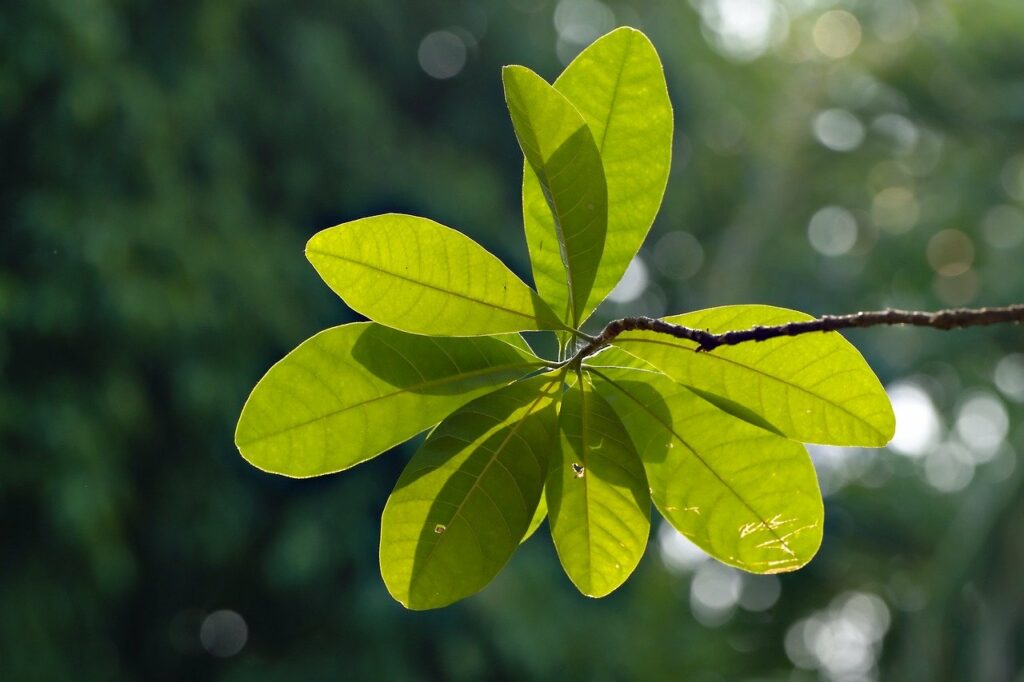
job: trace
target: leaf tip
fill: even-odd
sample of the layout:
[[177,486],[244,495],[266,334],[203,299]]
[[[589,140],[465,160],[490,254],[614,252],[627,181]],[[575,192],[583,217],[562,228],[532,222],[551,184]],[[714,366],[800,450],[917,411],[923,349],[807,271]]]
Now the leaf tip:
[[511,64],[513,65],[503,65],[501,68],[501,73],[503,84],[507,86],[510,79],[516,76],[516,74],[524,70],[529,70],[520,65]]
[[616,28],[606,34],[606,36],[621,35],[628,34],[632,36],[637,34],[646,37],[642,31],[632,26],[625,25]]
[[528,84],[532,81],[534,85],[538,83],[552,87],[545,79],[531,69],[521,65],[506,65],[502,67],[502,82],[506,91],[506,100],[508,97],[508,91],[511,87],[518,89]]
[[309,238],[304,246],[303,252],[305,257],[315,268],[324,238],[324,234],[327,230],[320,230],[314,234]]

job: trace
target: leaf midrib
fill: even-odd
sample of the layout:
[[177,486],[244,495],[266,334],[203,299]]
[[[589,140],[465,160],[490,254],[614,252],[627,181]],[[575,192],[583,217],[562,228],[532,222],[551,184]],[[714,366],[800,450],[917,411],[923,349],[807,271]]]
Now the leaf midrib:
[[620,90],[623,72],[633,45],[635,36],[630,32],[617,73],[615,84],[613,87],[611,100],[608,106],[608,111],[606,116],[601,140],[598,146],[599,151],[603,153],[608,131]]
[[347,411],[368,405],[378,401],[407,393],[412,393],[426,389],[442,386],[462,380],[471,379],[486,375],[490,373],[498,373],[518,368],[527,369],[535,369],[545,366],[540,362],[523,362],[489,367],[442,378],[419,383],[402,389],[371,398],[334,410],[304,421],[273,432],[267,433],[246,441],[237,443],[238,447],[248,446],[279,435],[334,417]]
[[578,325],[578,316],[576,310],[575,298],[574,275],[575,270],[568,253],[565,235],[560,216],[560,211],[558,203],[549,187],[549,181],[541,182],[540,177],[542,173],[547,177],[547,170],[542,170],[536,174],[543,196],[553,209],[551,214],[556,233],[556,237],[563,266],[565,272],[567,292],[567,304],[571,317],[571,322],[574,327]]
[[[727,363],[750,371],[806,394],[838,409],[866,427],[883,439],[887,436],[874,425],[870,423],[844,406],[811,390],[774,375],[765,372],[759,369],[719,354],[705,353],[706,357]],[[660,340],[641,338],[627,338],[619,340],[619,344],[632,343],[646,343],[665,346],[685,351],[692,351],[693,349],[687,346]],[[620,345],[621,350],[627,350]]]
[[[526,163],[533,167],[543,196],[552,209],[551,214],[560,256],[565,273],[567,294],[567,303],[573,327],[578,326],[581,312],[577,308],[574,281],[576,269],[570,256],[561,217],[563,214],[551,188],[551,176],[547,169],[549,160],[545,160],[540,152],[539,143],[536,150],[541,162],[539,167],[534,167],[527,158]],[[549,86],[565,99],[569,107],[576,112],[580,123],[566,139],[570,139],[582,129],[590,129],[584,117],[567,98],[553,86]],[[521,119],[528,127],[533,140],[538,140],[537,129],[528,113],[516,104]],[[579,154],[578,148],[575,155]]]
[[[613,85],[611,97],[608,103],[600,142],[595,139],[598,151],[602,158],[602,170],[604,171],[603,153],[612,117],[615,110],[621,86],[622,78],[629,55],[632,49],[634,40],[636,36],[630,31],[622,56],[616,76],[615,84]],[[592,288],[585,302],[580,316],[589,315],[587,308],[592,312],[601,301],[597,301],[592,307],[588,305],[592,298],[597,298],[592,294],[596,289]],[[560,92],[558,80],[553,85]],[[579,319],[574,320],[575,327],[579,325]],[[612,210],[610,199],[608,205],[608,211]],[[563,92],[567,100],[569,95]],[[608,228],[612,227],[609,222]],[[587,119],[584,117],[585,125]]]
[[456,297],[486,307],[499,310],[536,322],[542,322],[536,314],[532,315],[494,303],[466,295],[450,289],[446,289],[420,280],[411,278],[366,262],[343,256],[331,252],[309,248],[306,253],[312,253],[327,257],[333,258],[359,266],[426,288]]
[[578,385],[580,393],[580,435],[581,457],[584,468],[583,485],[583,497],[585,520],[584,526],[588,551],[587,556],[588,561],[587,572],[589,591],[594,591],[594,552],[593,535],[591,527],[592,514],[590,508],[590,497],[589,482],[593,476],[588,459],[588,445],[587,440],[588,428],[586,394],[586,385],[581,370],[578,376]]
[[663,421],[640,400],[634,396],[616,382],[597,370],[590,369],[596,374],[628,397],[653,419],[660,424],[688,450],[743,506],[751,512],[790,555],[794,557],[798,556],[785,539],[777,533],[770,523],[741,496],[682,436],[678,434],[672,426]]
[[[538,395],[518,420],[512,425],[505,437],[496,449],[492,451],[492,455],[465,494],[448,521],[447,526],[451,526],[459,516],[463,507],[477,489],[484,490],[481,483],[493,463],[498,460],[506,447],[518,430],[535,411],[538,405],[544,398],[549,398],[548,389],[557,382],[557,379],[552,381],[539,390]],[[428,565],[433,555],[444,542],[446,534],[442,533],[430,548],[420,564],[422,566]],[[408,588],[410,596],[418,582],[416,575],[410,574],[409,586]],[[532,519],[532,515],[529,515],[528,522]],[[502,427],[499,423],[497,431]],[[500,507],[496,507],[501,512]],[[422,572],[418,575],[422,576]]]

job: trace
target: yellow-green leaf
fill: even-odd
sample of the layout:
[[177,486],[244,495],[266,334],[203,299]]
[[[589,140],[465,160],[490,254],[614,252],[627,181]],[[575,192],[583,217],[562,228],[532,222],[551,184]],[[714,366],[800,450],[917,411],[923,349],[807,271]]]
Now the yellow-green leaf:
[[822,537],[823,505],[814,468],[803,446],[731,416],[660,373],[629,369],[594,369],[596,388],[621,418],[643,461],[654,502],[661,514],[680,532],[712,556],[725,563],[754,573],[774,573],[795,570],[808,562],[818,550]]
[[523,538],[521,543],[529,539],[534,534],[547,518],[547,506],[543,492],[539,499],[537,507],[533,517]]
[[[581,323],[616,285],[643,242],[659,209],[669,175],[673,128],[673,116],[662,65],[654,47],[642,32],[623,26],[600,38],[581,52],[554,83],[554,87],[570,101],[583,117],[592,133],[602,160],[607,189],[608,213],[607,233],[598,271],[580,315]],[[524,223],[538,290],[551,303],[546,283],[551,270],[554,224],[537,179],[527,167],[524,171],[523,188]]]
[[440,608],[481,590],[503,567],[527,533],[542,494],[548,454],[556,431],[554,401],[559,383],[546,375],[514,384],[479,398],[453,413],[434,430],[403,471],[387,503],[381,521],[380,566],[385,583],[392,596],[409,609]]
[[323,230],[312,237],[305,248],[307,257],[327,284],[353,309],[374,321],[396,329],[418,334],[453,336],[471,336],[531,330],[552,330],[564,328],[547,304],[499,260],[463,234],[424,218],[399,214],[386,214],[354,221]]
[[456,408],[539,367],[541,363],[512,345],[494,338],[435,338],[408,334],[371,323],[354,323],[325,330],[310,338],[272,367],[256,386],[242,410],[234,439],[243,457],[259,469],[294,477],[307,477],[344,470],[370,458],[432,426]]
[[650,496],[643,466],[630,438],[619,418],[602,397],[594,392],[586,378],[563,395],[559,416],[560,446],[549,460],[546,495],[551,533],[562,565],[570,579],[583,594],[594,597],[605,596],[620,586],[636,567],[646,547],[650,526]]
[[530,246],[536,285],[541,295],[568,324],[577,327],[591,293],[605,246],[608,215],[608,197],[601,157],[590,129],[580,114],[566,98],[531,70],[520,66],[508,66],[502,72],[507,103],[528,171],[537,184],[550,229]]
[[657,371],[652,365],[644,360],[617,347],[613,346],[606,346],[597,353],[586,358],[583,363],[584,367],[592,366],[599,367],[616,367],[641,369],[651,371]]
[[[837,332],[807,334],[716,348],[713,352],[694,352],[696,343],[653,332],[627,332],[615,339],[614,345],[642,359],[669,376],[736,415],[802,442],[852,446],[883,446],[891,439],[896,422],[886,392],[859,352]],[[669,322],[719,333],[761,325],[769,326],[814,318],[800,312],[764,305],[739,305],[713,308],[665,318]]]

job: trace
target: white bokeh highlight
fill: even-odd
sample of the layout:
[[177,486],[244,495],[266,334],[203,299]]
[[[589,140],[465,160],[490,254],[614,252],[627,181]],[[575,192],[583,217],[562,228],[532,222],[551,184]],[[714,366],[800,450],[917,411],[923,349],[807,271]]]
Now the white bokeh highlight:
[[451,78],[459,74],[464,68],[467,57],[467,46],[461,37],[455,33],[445,30],[428,33],[422,40],[418,49],[418,58],[420,66],[426,74],[434,78],[442,80]]
[[706,39],[714,48],[727,57],[742,62],[754,60],[774,46],[781,44],[788,37],[789,19],[783,6],[774,0],[701,0],[697,5],[701,15],[703,31]]
[[889,443],[888,448],[902,455],[913,458],[920,458],[936,447],[941,436],[942,426],[939,414],[929,394],[918,384],[909,380],[902,380],[889,385],[886,389],[896,417],[896,428],[894,437]]
[[1024,353],[1011,353],[1000,359],[995,368],[993,379],[998,390],[1008,398],[1016,402],[1024,403]]
[[848,210],[837,206],[827,206],[815,212],[808,224],[808,239],[812,247],[822,255],[834,257],[846,254],[855,246],[858,236],[858,227],[856,219]]
[[638,299],[645,292],[650,280],[647,265],[639,255],[633,258],[619,283],[608,295],[608,299],[615,303],[629,303]]
[[865,127],[856,116],[845,109],[831,108],[819,112],[813,120],[812,127],[813,133],[818,142],[830,150],[841,152],[849,152],[860,146],[865,137]]
[[785,634],[784,645],[787,655],[796,666],[808,670],[817,670],[823,679],[839,681],[866,680],[877,679],[877,663],[882,651],[882,641],[891,624],[890,610],[881,598],[869,592],[849,592],[836,597],[828,607],[794,623]]
[[204,618],[200,627],[199,637],[202,647],[210,654],[219,658],[227,658],[238,654],[244,647],[248,638],[248,626],[243,617],[235,611],[226,609],[212,612]]

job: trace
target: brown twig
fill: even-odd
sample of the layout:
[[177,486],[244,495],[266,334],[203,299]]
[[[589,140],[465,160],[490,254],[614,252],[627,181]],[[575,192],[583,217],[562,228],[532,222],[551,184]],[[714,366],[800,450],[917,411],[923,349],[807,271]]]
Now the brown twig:
[[692,341],[697,344],[696,351],[709,352],[721,346],[817,332],[826,332],[844,329],[894,325],[908,325],[947,330],[957,328],[1007,323],[1024,324],[1024,303],[1001,307],[989,307],[973,309],[961,308],[928,312],[887,309],[882,311],[862,312],[846,315],[825,315],[817,319],[772,326],[757,326],[747,329],[716,333],[701,329],[687,327],[648,317],[628,317],[610,322],[599,335],[582,347],[566,363],[580,362],[610,343],[620,334],[630,331],[650,331]]

